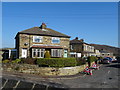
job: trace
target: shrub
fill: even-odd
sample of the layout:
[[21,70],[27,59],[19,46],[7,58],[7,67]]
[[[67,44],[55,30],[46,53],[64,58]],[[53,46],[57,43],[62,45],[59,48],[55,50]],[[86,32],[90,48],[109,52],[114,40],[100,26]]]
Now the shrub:
[[77,58],[76,62],[77,60],[77,66],[81,65],[86,64],[86,60],[83,58]]
[[22,63],[31,64],[36,64],[36,60],[38,59],[34,58],[22,58],[21,61]]
[[10,63],[10,60],[6,59],[7,60],[3,60],[2,63]]
[[77,63],[75,58],[41,58],[37,60],[37,64],[41,66],[45,66],[54,67],[61,67],[72,66],[76,66]]
[[88,56],[87,61],[89,66],[91,66],[91,63],[97,60],[97,57],[93,56]]
[[17,59],[13,61],[11,62],[13,63],[20,63],[21,61],[21,59]]
[[45,58],[50,58],[50,53],[51,52],[47,51],[45,53]]

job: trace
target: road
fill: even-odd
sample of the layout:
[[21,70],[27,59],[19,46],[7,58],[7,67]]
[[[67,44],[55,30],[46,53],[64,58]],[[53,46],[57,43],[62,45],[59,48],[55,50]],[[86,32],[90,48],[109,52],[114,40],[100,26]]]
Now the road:
[[[93,71],[93,75],[89,76],[91,75],[83,75],[79,74],[82,76],[77,75],[73,77],[51,78],[44,77],[43,79],[43,77],[41,78],[37,76],[23,75],[24,76],[20,75],[14,75],[3,73],[3,85],[7,79],[10,83],[10,80],[15,80],[14,83],[15,83],[14,88],[16,84],[19,88],[25,86],[29,86],[30,87],[31,85],[31,88],[36,87],[43,85],[43,87],[49,87],[53,86],[65,88],[67,87],[68,88],[114,88],[114,90],[115,90],[116,87],[116,89],[117,90],[118,90],[117,88],[120,88],[118,84],[120,80],[119,77],[120,79],[119,67],[120,69],[120,64],[116,63],[112,63],[110,64],[103,64],[100,68],[100,70],[95,70]],[[5,87],[10,87],[10,85],[9,85]],[[17,84],[18,82],[18,86]],[[28,82],[28,85],[27,84]]]
[[58,80],[60,79],[54,80],[57,81],[62,82],[60,83],[68,86],[71,88],[119,88],[119,85],[118,84],[120,79],[118,78],[120,78],[120,74],[119,71],[120,65],[116,64],[118,63],[113,63],[111,64],[106,64],[101,66],[100,69],[101,70],[95,70],[94,69],[93,74],[92,76],[88,75],[78,78],[70,79],[62,80],[64,79]]

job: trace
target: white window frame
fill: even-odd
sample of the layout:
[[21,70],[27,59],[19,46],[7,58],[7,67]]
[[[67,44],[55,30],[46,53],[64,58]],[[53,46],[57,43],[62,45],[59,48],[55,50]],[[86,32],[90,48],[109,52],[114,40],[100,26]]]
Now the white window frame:
[[54,57],[62,57],[62,49],[51,49],[51,56]]
[[[52,37],[52,41],[50,42],[54,43],[58,43],[56,44],[60,43],[60,39],[61,38],[56,37]],[[59,40],[58,42],[53,42],[53,40]]]
[[[37,43],[41,43],[43,41],[43,37],[41,36],[33,36],[33,42]],[[37,38],[41,40],[38,42],[35,41],[36,37]]]
[[[32,51],[32,57],[35,58],[37,57],[38,58],[44,58],[44,55],[45,49],[33,48]],[[39,53],[39,57],[38,56],[38,51]],[[35,55],[34,57],[34,53],[35,51]]]

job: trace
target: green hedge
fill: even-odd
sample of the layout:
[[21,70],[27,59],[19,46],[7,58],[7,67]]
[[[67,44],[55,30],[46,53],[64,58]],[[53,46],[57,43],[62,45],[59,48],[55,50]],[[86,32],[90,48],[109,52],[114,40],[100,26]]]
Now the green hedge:
[[83,65],[86,64],[86,60],[83,58],[77,58],[76,62],[77,60],[77,66]]
[[87,61],[88,62],[93,62],[97,60],[97,57],[95,56],[88,56]]
[[75,58],[39,58],[41,59],[37,59],[37,64],[41,66],[45,66],[54,67],[63,67],[72,66],[76,66],[77,63]]

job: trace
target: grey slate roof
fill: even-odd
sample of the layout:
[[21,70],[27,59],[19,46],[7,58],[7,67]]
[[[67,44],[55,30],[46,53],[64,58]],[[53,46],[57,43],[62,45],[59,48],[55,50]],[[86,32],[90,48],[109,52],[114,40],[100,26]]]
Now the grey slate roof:
[[47,36],[51,36],[64,37],[70,38],[70,36],[64,34],[56,31],[49,28],[45,28],[43,31],[40,27],[34,27],[29,29],[28,29],[18,32],[20,34],[27,34],[40,35]]

